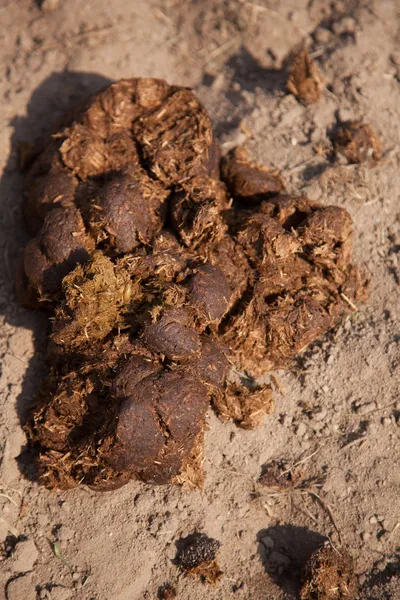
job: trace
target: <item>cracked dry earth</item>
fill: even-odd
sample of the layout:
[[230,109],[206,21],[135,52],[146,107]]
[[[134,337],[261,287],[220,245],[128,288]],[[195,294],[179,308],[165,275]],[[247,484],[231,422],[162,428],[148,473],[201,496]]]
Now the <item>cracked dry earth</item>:
[[[400,496],[399,461],[400,412],[399,251],[400,245],[398,124],[400,119],[399,3],[395,1],[265,1],[184,2],[179,0],[122,2],[88,1],[83,8],[77,0],[43,3],[41,10],[34,1],[3,2],[0,7],[2,49],[0,88],[1,110],[0,321],[0,453],[0,595],[10,599],[138,600],[156,598],[160,589],[175,589],[178,598],[275,600],[298,597],[300,566],[324,539],[347,546],[353,557],[362,599],[370,600],[400,599]],[[46,370],[47,319],[40,313],[22,309],[15,301],[14,276],[17,261],[28,238],[22,227],[22,176],[18,165],[22,153],[79,100],[121,77],[158,77],[176,85],[191,86],[211,117],[224,153],[243,143],[253,159],[282,174],[289,193],[303,193],[313,201],[348,209],[354,223],[354,261],[372,278],[369,299],[335,329],[307,349],[290,371],[275,371],[275,410],[258,430],[244,431],[208,413],[204,457],[204,489],[189,491],[179,486],[152,486],[132,480],[120,489],[101,493],[86,487],[52,492],[37,483],[23,452],[26,441],[21,425]],[[370,123],[383,142],[382,160],[376,165],[354,164],[332,153],[331,134],[338,122],[362,119]],[[219,541],[218,565],[223,574],[214,588],[180,571],[174,563],[178,540],[198,530]],[[318,103],[303,107],[286,89],[286,58],[295,46],[305,42],[325,79],[325,87]],[[291,485],[274,487],[259,482],[263,466],[275,460],[291,472]]]

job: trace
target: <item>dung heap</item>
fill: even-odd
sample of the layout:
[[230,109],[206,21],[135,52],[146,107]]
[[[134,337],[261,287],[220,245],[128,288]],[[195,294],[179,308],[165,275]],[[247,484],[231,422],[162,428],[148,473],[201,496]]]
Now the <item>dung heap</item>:
[[355,600],[358,596],[358,589],[357,580],[354,571],[354,566],[352,556],[343,548],[337,549],[330,546],[322,546],[312,553],[304,567],[303,572],[303,580],[300,592],[300,600]]
[[51,326],[48,350],[49,373],[25,427],[30,445],[35,451],[39,481],[51,488],[66,488],[82,483],[104,490],[121,485],[133,478],[159,484],[172,482],[202,485],[202,450],[207,411],[211,403],[221,418],[231,419],[244,428],[256,427],[273,408],[271,386],[243,385],[229,373],[245,372],[251,379],[274,368],[289,368],[295,356],[344,317],[365,294],[365,283],[351,261],[352,221],[345,209],[317,204],[302,196],[284,195],[284,184],[279,175],[250,161],[245,152],[237,149],[222,160],[208,115],[190,90],[153,79],[129,79],[110,85],[67,119],[62,129],[48,140],[36,155],[27,173],[25,213],[33,238],[26,247],[18,285],[25,303],[48,310]]

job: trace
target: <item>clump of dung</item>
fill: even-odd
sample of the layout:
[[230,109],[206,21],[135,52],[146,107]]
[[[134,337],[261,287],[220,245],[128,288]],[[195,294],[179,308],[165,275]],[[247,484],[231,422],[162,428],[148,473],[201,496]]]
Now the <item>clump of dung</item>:
[[336,133],[333,140],[336,150],[342,154],[349,162],[354,164],[368,162],[373,163],[380,160],[382,153],[382,145],[381,140],[370,125],[362,121],[357,121],[343,124]]
[[175,587],[168,583],[159,588],[157,598],[160,600],[171,600],[177,596],[177,593]]
[[217,554],[221,544],[219,541],[209,537],[205,533],[195,532],[180,540],[177,545],[178,547],[177,555],[174,562],[185,572],[195,577],[199,577],[204,583],[215,585],[223,575],[216,561]]
[[346,550],[342,549],[336,549],[329,546],[325,546],[316,550],[311,556],[307,562],[303,574],[303,581],[300,593],[300,600],[355,600],[358,595],[358,590],[357,581],[354,573],[353,560]]
[[315,62],[309,55],[307,48],[302,48],[292,59],[289,76],[287,83],[288,90],[301,102],[306,105],[317,103],[324,89],[324,81],[319,69]]
[[247,151],[242,147],[236,147],[221,162],[221,176],[227,187],[232,197],[246,205],[251,205],[258,204],[268,197],[277,195],[283,191],[285,187],[282,179],[278,173],[272,171],[266,167],[255,163],[250,160]]
[[210,403],[222,419],[231,419],[247,430],[258,426],[273,408],[272,388],[253,379],[271,369],[289,367],[299,352],[354,310],[365,295],[365,281],[351,262],[352,222],[345,209],[318,204],[302,196],[284,194],[284,183],[280,175],[252,162],[243,149],[236,149],[220,162],[220,153],[208,115],[190,90],[153,79],[125,79],[111,85],[78,109],[65,126],[48,140],[34,159],[26,177],[26,217],[35,236],[27,245],[19,278],[20,296],[31,305],[48,309],[51,325],[48,349],[49,373],[26,425],[29,444],[36,452],[38,479],[50,488],[68,488],[83,482],[98,489],[110,489],[137,477],[149,483],[202,486],[203,440]]

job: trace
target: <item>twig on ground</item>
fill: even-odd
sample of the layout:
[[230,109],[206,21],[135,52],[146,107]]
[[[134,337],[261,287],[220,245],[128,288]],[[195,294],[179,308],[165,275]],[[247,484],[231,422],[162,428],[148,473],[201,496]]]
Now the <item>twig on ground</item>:
[[310,490],[306,490],[308,491],[304,492],[310,495],[316,499],[324,510],[325,510],[329,517],[331,522],[337,533],[339,538],[339,542],[342,543],[342,538],[339,530],[336,524],[336,523],[331,507],[315,492]]

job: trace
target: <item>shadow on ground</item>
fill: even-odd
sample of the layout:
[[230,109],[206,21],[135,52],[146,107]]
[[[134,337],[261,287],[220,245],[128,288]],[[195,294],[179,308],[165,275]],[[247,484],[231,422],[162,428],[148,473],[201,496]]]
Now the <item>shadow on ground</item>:
[[[14,327],[32,330],[35,351],[28,364],[22,385],[22,389],[17,399],[17,413],[22,426],[25,422],[28,408],[32,405],[33,399],[45,372],[45,359],[46,339],[49,325],[47,316],[39,311],[26,310],[18,304],[15,292],[15,276],[18,262],[21,258],[23,249],[28,239],[22,214],[23,192],[23,174],[20,168],[21,148],[39,143],[41,139],[50,133],[66,113],[85,101],[89,96],[110,83],[109,79],[93,73],[57,72],[48,77],[33,93],[28,105],[26,116],[14,117],[9,125],[13,128],[9,157],[0,181],[0,199],[1,203],[0,224],[0,255],[4,258],[0,263],[0,315],[4,317],[6,323]],[[23,450],[19,460],[19,469],[28,478],[34,480],[33,463]]]
[[[227,77],[230,81],[230,86],[226,92],[225,96],[232,106],[233,114],[229,122],[217,123],[215,128],[217,136],[228,133],[236,129],[242,120],[254,110],[254,105],[247,103],[244,96],[244,92],[254,92],[258,89],[263,91],[268,94],[274,94],[278,92],[286,93],[286,83],[288,75],[286,68],[281,69],[265,68],[255,59],[245,46],[241,46],[238,52],[227,60],[222,70],[225,72]],[[217,76],[206,73],[203,77],[201,84],[207,87],[211,87]]]
[[361,597],[365,600],[398,600],[400,592],[400,546],[396,552],[389,559],[384,568],[381,568],[379,563],[376,563],[366,577],[365,581],[361,587]]
[[257,535],[258,547],[258,554],[266,572],[276,585],[280,587],[289,598],[297,598],[301,582],[301,569],[309,557],[326,539],[320,534],[303,527],[287,524],[283,525],[274,525],[268,528],[260,530]]

